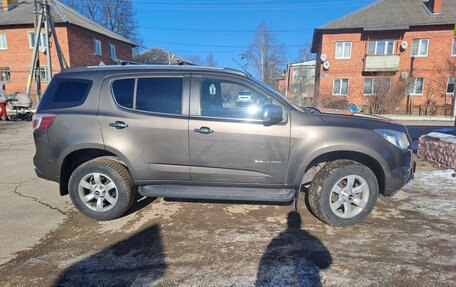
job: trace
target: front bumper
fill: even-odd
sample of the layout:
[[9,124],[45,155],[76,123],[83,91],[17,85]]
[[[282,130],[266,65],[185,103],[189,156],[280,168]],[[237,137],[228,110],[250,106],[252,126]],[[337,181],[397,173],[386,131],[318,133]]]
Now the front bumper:
[[411,156],[411,160],[409,165],[397,168],[391,171],[390,180],[387,180],[387,185],[385,186],[384,195],[391,196],[398,192],[401,188],[411,181],[414,177],[414,174],[416,170],[416,162],[413,161]]

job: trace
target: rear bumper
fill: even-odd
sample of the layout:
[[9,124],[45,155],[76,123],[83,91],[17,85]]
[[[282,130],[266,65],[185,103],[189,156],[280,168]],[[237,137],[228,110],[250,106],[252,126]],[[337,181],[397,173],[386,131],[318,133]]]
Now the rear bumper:
[[60,178],[57,176],[55,176],[44,173],[37,168],[35,166],[35,172],[38,177],[41,178],[52,181],[56,182],[60,182]]

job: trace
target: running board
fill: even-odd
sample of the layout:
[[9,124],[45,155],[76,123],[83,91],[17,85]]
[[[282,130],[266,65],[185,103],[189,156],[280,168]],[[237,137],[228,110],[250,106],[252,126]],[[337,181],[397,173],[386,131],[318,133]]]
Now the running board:
[[293,201],[296,191],[293,189],[272,189],[250,188],[224,187],[193,186],[173,185],[147,185],[145,186],[140,186],[138,190],[140,195],[148,197],[160,197],[184,199],[196,199],[219,200],[247,201],[287,203]]

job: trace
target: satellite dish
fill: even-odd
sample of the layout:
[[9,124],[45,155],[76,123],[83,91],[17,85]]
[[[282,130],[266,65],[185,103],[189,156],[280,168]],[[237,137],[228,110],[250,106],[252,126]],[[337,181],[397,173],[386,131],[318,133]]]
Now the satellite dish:
[[39,46],[39,52],[44,53],[46,52],[47,48],[43,46]]
[[408,42],[406,41],[402,41],[401,45],[401,49],[404,50],[406,50],[408,47]]
[[330,63],[327,61],[323,63],[323,69],[325,70],[329,70],[330,66]]
[[322,55],[321,53],[320,59],[322,62],[326,62],[327,58],[327,55],[323,53]]
[[405,71],[401,73],[401,78],[403,79],[407,79],[408,77],[408,72]]

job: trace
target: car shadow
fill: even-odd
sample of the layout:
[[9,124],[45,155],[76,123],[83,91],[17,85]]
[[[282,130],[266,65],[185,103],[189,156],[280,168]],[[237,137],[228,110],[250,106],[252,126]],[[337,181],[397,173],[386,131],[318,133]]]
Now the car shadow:
[[328,268],[332,263],[332,258],[330,253],[320,240],[303,229],[301,229],[301,218],[299,213],[291,211],[288,215],[288,225],[287,229],[274,238],[268,246],[260,261],[255,286],[309,286],[316,287],[321,286],[320,270]]
[[[79,261],[66,268],[55,282],[53,286],[130,286],[134,285],[145,286],[154,285],[165,273],[167,266],[163,249],[159,225],[154,225],[97,253],[89,257]],[[90,241],[86,243],[90,246]]]

